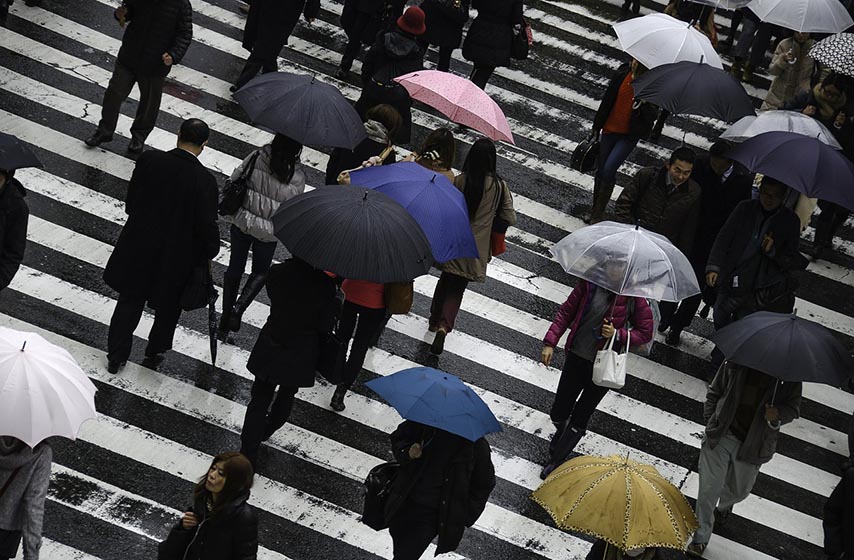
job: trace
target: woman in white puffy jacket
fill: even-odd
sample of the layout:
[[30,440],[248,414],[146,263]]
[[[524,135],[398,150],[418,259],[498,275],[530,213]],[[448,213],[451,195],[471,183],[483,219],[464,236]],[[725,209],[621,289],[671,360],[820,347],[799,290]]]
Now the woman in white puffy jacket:
[[[231,253],[228,267],[224,275],[223,286],[223,310],[218,328],[220,339],[225,340],[229,332],[239,330],[242,314],[264,285],[264,275],[271,265],[277,243],[271,218],[281,203],[305,191],[305,174],[299,161],[302,145],[286,135],[277,134],[271,143],[249,154],[232,173],[232,181],[240,175],[246,166],[252,165],[247,191],[241,207],[234,215],[223,217],[225,221],[230,222]],[[252,250],[252,271],[238,299],[237,296],[250,249]]]

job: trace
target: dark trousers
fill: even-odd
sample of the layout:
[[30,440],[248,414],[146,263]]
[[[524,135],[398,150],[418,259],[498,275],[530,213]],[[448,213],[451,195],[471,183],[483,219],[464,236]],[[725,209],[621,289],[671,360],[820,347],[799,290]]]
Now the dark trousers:
[[373,341],[377,339],[386,322],[386,313],[385,308],[374,309],[365,307],[345,300],[338,328],[338,335],[346,344],[353,337],[353,343],[343,371],[343,383],[349,387],[353,384],[362,368],[368,350],[372,345]]
[[669,326],[671,331],[680,332],[690,325],[702,302],[703,298],[702,293],[697,295],[687,298],[678,303],[665,301],[659,302],[659,307],[661,314],[661,323]]
[[344,51],[340,65],[344,70],[350,70],[353,62],[359,53],[361,42],[361,38],[369,24],[371,23],[373,14],[357,11],[348,36],[348,41]]
[[438,534],[438,510],[413,503],[407,500],[390,522],[389,532],[393,540],[393,560],[419,560],[431,542]]
[[[437,66],[436,70],[448,72],[449,71],[451,58],[452,58],[453,47],[445,46],[439,46],[439,52]],[[422,51],[426,53],[430,43],[423,41],[419,41]]]
[[470,81],[472,82],[482,89],[484,89],[495,69],[495,66],[483,66],[475,64],[472,72],[470,76]]
[[271,266],[277,243],[261,241],[254,237],[245,233],[236,226],[232,224],[230,228],[230,240],[231,250],[229,264],[224,274],[222,310],[222,324],[227,325],[232,313],[233,308],[236,302],[239,288],[250,250],[252,251],[252,261],[251,276],[247,283],[254,277],[264,274]]
[[569,425],[581,431],[585,431],[590,418],[598,405],[607,393],[608,389],[594,384],[592,380],[593,363],[570,352],[566,352],[565,362],[550,413],[552,422],[559,423],[569,420]]
[[817,247],[831,247],[833,238],[846,220],[849,214],[848,210],[836,204],[825,201],[820,201],[819,204],[821,211],[816,220],[814,243]]
[[111,134],[115,131],[122,103],[126,100],[136,83],[139,87],[140,97],[136,115],[130,130],[132,138],[144,142],[155,126],[160,106],[165,76],[149,76],[137,74],[123,65],[117,59],[114,70],[105,92],[102,107],[102,116],[98,126],[99,132]]
[[622,7],[622,11],[629,11],[630,7],[634,14],[639,14],[640,8],[640,0],[625,0]]
[[431,331],[442,327],[447,333],[453,329],[457,315],[460,309],[463,296],[468,283],[468,279],[443,271],[435,288],[430,310],[429,325]]
[[[140,321],[146,302],[145,298],[141,298],[123,295],[119,295],[109,326],[108,343],[108,360],[112,362],[124,362],[128,360],[132,348],[133,334]],[[170,304],[159,304],[154,314],[154,321],[148,336],[148,342],[145,352],[146,356],[150,356],[164,352],[172,348],[174,334],[181,312],[180,306],[177,302]]]
[[716,330],[720,329],[739,319],[740,319],[756,310],[755,298],[752,294],[736,295],[730,294],[723,292],[719,292],[714,308],[714,325]]
[[277,385],[265,379],[255,377],[251,390],[251,398],[247,407],[241,435],[241,452],[253,461],[263,440],[280,428],[287,422],[299,387],[278,386],[278,392],[276,392]]
[[263,59],[251,53],[234,85],[235,89],[239,89],[247,83],[260,72],[265,73],[274,72],[278,70],[277,61],[277,57]]

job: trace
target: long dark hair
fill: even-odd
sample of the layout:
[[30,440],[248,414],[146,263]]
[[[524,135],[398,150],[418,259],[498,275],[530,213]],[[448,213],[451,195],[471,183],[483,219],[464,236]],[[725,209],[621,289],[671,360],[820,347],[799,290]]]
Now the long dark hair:
[[282,183],[288,183],[292,179],[303,145],[284,134],[277,133],[274,138],[271,145],[270,167],[273,175]]
[[492,140],[483,137],[474,143],[468,153],[463,165],[462,171],[465,175],[465,179],[463,191],[467,206],[470,221],[474,218],[482,200],[485,181],[490,174],[497,179],[496,168],[496,147]]
[[430,133],[423,143],[419,156],[419,161],[424,160],[431,162],[432,165],[445,169],[451,169],[453,166],[456,146],[454,137],[451,131],[446,128],[438,128]]
[[249,490],[252,486],[254,473],[252,465],[246,457],[238,452],[233,451],[221,453],[214,457],[208,470],[199,480],[194,488],[194,500],[204,497],[206,498],[210,493],[206,488],[206,482],[210,469],[220,463],[226,480],[222,490],[209,515],[214,517],[239,496]]

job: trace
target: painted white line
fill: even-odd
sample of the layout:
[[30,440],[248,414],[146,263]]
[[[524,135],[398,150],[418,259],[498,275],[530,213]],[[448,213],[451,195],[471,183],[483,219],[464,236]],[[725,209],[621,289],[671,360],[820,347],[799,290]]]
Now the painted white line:
[[[39,555],[47,560],[102,560],[83,551],[78,550],[54,540],[43,538]],[[21,546],[18,551],[18,555],[13,560],[24,560],[23,553],[23,547]]]

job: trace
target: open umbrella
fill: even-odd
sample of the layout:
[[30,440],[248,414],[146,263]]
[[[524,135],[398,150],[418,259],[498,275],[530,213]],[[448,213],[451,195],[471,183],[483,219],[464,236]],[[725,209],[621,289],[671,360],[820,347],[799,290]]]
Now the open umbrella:
[[815,61],[819,62],[832,70],[844,75],[854,77],[854,33],[840,33],[821,40],[812,47],[809,54]]
[[823,124],[814,118],[795,111],[781,110],[770,110],[761,112],[756,116],[747,116],[742,118],[729,127],[725,132],[721,134],[720,138],[739,143],[763,133],[779,131],[795,133],[815,138],[837,150],[842,148],[830,130],[826,128]]
[[434,259],[438,262],[446,262],[456,258],[477,258],[479,254],[472,232],[464,196],[447,178],[414,162],[401,162],[395,164],[369,167],[351,173],[351,181],[358,185],[384,193],[404,207],[420,225],[429,240]]
[[417,100],[438,110],[454,122],[467,126],[496,141],[514,142],[506,117],[495,101],[483,90],[468,79],[446,72],[434,70],[420,70],[395,78],[408,92],[413,100]]
[[634,79],[632,83],[635,98],[641,99],[663,108],[674,114],[686,114],[711,117],[730,123],[746,116],[755,114],[754,104],[741,83],[728,73],[709,65],[696,62],[683,61],[659,66]]
[[665,64],[682,61],[701,62],[722,70],[723,65],[708,37],[690,24],[661,13],[655,13],[614,24],[613,26],[622,49],[649,69]]
[[18,331],[5,327],[0,327],[0,434],[16,437],[31,447],[50,436],[60,436],[75,439],[81,425],[85,420],[96,417],[94,398],[96,388],[67,351],[49,342],[36,333]]
[[551,252],[566,272],[618,294],[648,298],[658,301],[679,301],[700,293],[695,272],[687,257],[682,253],[665,237],[637,226],[605,221],[579,229],[560,241],[551,248]]
[[730,158],[743,164],[751,171],[768,175],[809,197],[833,202],[854,211],[854,165],[840,152],[814,138],[788,132],[768,132],[749,139],[733,148],[729,154]]
[[688,0],[695,3],[696,3],[723,9],[728,10],[735,10],[744,7],[754,0]]
[[275,72],[260,75],[232,94],[254,123],[273,131],[284,134],[305,145],[339,147],[352,150],[367,136],[357,111],[335,86],[318,81],[314,76]]
[[763,311],[754,313],[715,332],[710,338],[724,354],[731,361],[763,372],[784,382],[812,382],[840,386],[845,384],[854,372],[854,359],[831,331],[819,324],[797,316]]
[[304,260],[316,268],[329,271],[346,278],[382,283],[409,281],[428,272],[433,262],[429,241],[418,223],[402,206],[383,193],[361,187],[336,185],[320,187],[282,203],[272,219],[277,237],[291,253]]
[[503,431],[500,424],[485,402],[456,376],[428,367],[414,367],[383,377],[369,381],[365,385],[377,393],[399,412],[402,418],[444,430],[475,442],[486,434]]
[[531,497],[549,513],[558,527],[595,536],[622,550],[629,550],[648,547],[660,547],[684,550],[692,533],[699,526],[693,511],[683,494],[653,467],[621,456],[606,457],[582,456],[568,461],[553,471]]
[[817,33],[839,33],[854,25],[854,20],[839,0],[754,0],[749,4],[750,9],[763,22],[771,23],[795,31]]
[[28,146],[12,135],[0,133],[0,169],[5,170],[12,170],[29,167],[43,167],[42,163],[29,148]]

